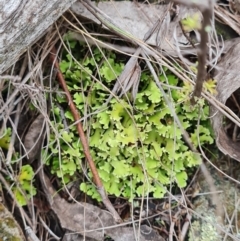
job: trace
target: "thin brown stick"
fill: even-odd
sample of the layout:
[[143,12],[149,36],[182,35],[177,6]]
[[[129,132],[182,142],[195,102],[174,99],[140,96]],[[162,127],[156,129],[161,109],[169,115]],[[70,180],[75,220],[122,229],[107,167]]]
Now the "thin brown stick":
[[206,72],[206,66],[208,50],[208,33],[207,28],[210,28],[211,24],[212,14],[212,9],[210,5],[209,8],[207,8],[202,12],[203,16],[203,20],[202,27],[200,31],[201,39],[198,52],[198,69],[196,83],[195,87],[191,101],[192,104],[196,104],[195,97],[200,97],[202,92],[203,84],[206,78],[207,73]]
[[84,131],[80,121],[79,121],[81,118],[77,109],[74,103],[73,102],[71,95],[69,91],[62,73],[61,73],[60,69],[59,64],[56,58],[57,51],[56,50],[54,46],[53,48],[50,55],[50,59],[53,64],[57,70],[57,77],[60,84],[63,90],[65,91],[69,106],[74,118],[79,136],[83,147],[83,151],[87,160],[92,173],[94,181],[97,187],[98,191],[102,198],[102,200],[106,207],[113,216],[116,222],[118,223],[122,222],[122,221],[119,215],[114,208],[112,204],[109,200],[107,196],[104,188],[100,178],[94,162],[91,156],[89,148],[87,139],[84,133]]

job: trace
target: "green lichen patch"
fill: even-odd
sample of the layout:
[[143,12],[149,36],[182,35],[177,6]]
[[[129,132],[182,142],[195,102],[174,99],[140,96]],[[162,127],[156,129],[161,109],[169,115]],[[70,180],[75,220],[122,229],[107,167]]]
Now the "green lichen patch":
[[3,204],[0,204],[0,240],[9,241],[22,241],[24,240],[21,234],[21,232],[18,225],[12,216],[9,212],[4,206]]

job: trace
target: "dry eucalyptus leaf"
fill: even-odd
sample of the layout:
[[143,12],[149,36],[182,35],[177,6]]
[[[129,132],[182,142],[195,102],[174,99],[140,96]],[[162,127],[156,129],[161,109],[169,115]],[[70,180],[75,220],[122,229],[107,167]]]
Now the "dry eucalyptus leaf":
[[[138,63],[138,59],[136,54],[130,58],[121,74],[117,80],[115,85],[112,91],[113,94],[115,94],[120,91],[121,91],[120,97],[125,94],[131,89],[131,97],[134,101],[135,100],[137,92],[138,92],[138,88],[140,80],[141,73],[141,69]],[[137,53],[137,55],[140,53],[141,49],[139,48],[136,52],[135,54]]]
[[[112,238],[116,241],[136,241],[135,235],[134,228],[130,227],[126,227],[117,225],[114,220],[111,214],[107,211],[103,210],[96,206],[86,203],[81,202],[75,203],[69,203],[62,198],[56,193],[51,184],[48,178],[45,175],[45,186],[44,190],[48,191],[48,196],[51,195],[52,199],[52,205],[51,207],[57,216],[63,229],[66,229],[74,233],[80,234],[86,238],[99,241],[104,239],[104,235],[110,236]],[[162,237],[160,237],[156,231],[146,225],[142,225],[140,235],[138,241],[163,241]],[[74,240],[85,240],[80,237],[74,237]],[[69,240],[66,236],[64,240]],[[136,227],[136,231],[138,232],[138,228]],[[115,227],[108,228],[112,226]]]
[[[236,39],[234,40],[231,48],[227,51],[225,55],[220,61],[218,65],[218,71],[214,77],[217,81],[217,93],[216,99],[225,105],[227,100],[239,87],[240,89],[239,68],[240,44],[240,38],[238,38],[238,42]],[[223,125],[224,119],[224,115],[213,106],[209,109],[211,110],[212,122],[216,138],[216,142],[218,147],[225,155],[229,155],[232,158],[240,161],[240,155],[239,142],[234,141],[227,135]]]
[[[184,7],[186,6],[179,6],[177,14],[174,19],[165,16],[169,16],[168,11],[169,4],[153,5],[155,4],[144,4],[126,1],[119,1],[101,2],[97,3],[92,1],[91,4],[98,8],[102,13],[102,17],[108,16],[107,19],[111,19],[111,24],[132,35],[136,39],[144,41],[146,35],[151,31],[153,31],[150,38],[145,43],[158,47],[163,50],[169,55],[174,56],[178,56],[178,46],[181,50],[182,54],[186,53],[194,54],[194,49],[189,45],[187,45],[189,41],[185,37],[179,24],[179,21],[188,16],[190,16],[199,11],[195,9]],[[98,24],[101,24],[99,20],[90,12],[86,8],[81,2],[76,2],[72,5],[71,9],[74,13],[82,17],[87,18]],[[153,27],[159,21],[158,25],[154,30]]]
[[27,158],[28,158],[30,163],[33,162],[41,150],[42,143],[44,136],[45,129],[44,126],[44,116],[41,114],[40,113],[34,121],[33,121],[28,130],[25,136],[24,141],[24,146],[27,154]]
[[138,94],[138,89],[140,81],[141,73],[141,69],[139,65],[140,64],[136,64],[133,74],[132,74],[130,83],[129,83],[131,88],[132,88],[131,92],[133,100],[137,99],[136,98],[137,92]]

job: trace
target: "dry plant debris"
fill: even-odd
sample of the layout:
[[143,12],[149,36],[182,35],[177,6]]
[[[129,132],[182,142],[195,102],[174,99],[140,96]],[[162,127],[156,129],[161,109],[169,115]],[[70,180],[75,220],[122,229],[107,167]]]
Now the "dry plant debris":
[[[63,191],[58,194],[52,186],[59,188],[59,181],[53,179],[51,183],[44,173],[40,147],[48,145],[50,130],[55,128],[49,118],[50,93],[57,93],[66,94],[72,106],[71,95],[66,88],[62,89],[53,87],[55,76],[60,74],[56,59],[52,54],[58,54],[59,50],[54,49],[49,61],[48,56],[57,42],[61,42],[64,31],[60,26],[73,30],[79,24],[78,28],[83,26],[73,12],[80,16],[104,25],[113,36],[120,41],[114,44],[105,42],[92,37],[87,30],[83,28],[71,38],[84,40],[91,45],[99,45],[103,48],[114,49],[119,52],[127,52],[134,55],[126,65],[124,70],[112,90],[111,98],[124,95],[131,89],[133,98],[137,94],[139,75],[141,75],[141,67],[138,62],[141,58],[146,61],[150,70],[153,63],[158,65],[160,69],[165,66],[177,76],[192,85],[197,78],[196,73],[193,69],[194,65],[189,59],[189,55],[195,60],[198,52],[199,45],[189,41],[190,37],[190,32],[194,32],[197,39],[199,40],[198,30],[183,33],[183,28],[178,22],[184,18],[199,11],[191,8],[191,4],[187,6],[168,4],[157,6],[126,2],[122,3],[116,2],[104,3],[94,6],[88,1],[81,1],[72,6],[72,12],[67,14],[55,25],[56,29],[48,34],[29,50],[25,61],[19,61],[13,69],[6,72],[0,85],[2,93],[0,107],[2,130],[9,124],[15,134],[7,136],[8,143],[4,142],[5,151],[0,151],[1,165],[1,181],[5,187],[4,198],[9,201],[16,199],[10,185],[19,185],[19,172],[28,159],[23,156],[28,157],[35,171],[31,185],[38,185],[40,191],[37,196],[28,199],[28,205],[24,209],[17,204],[17,208],[20,209],[23,229],[36,240],[47,240],[50,236],[59,241],[59,237],[55,233],[61,234],[61,228],[54,229],[51,225],[54,219],[49,216],[49,208],[53,210],[62,228],[69,230],[87,238],[102,240],[108,235],[118,241],[125,240],[152,240],[177,239],[184,240],[191,220],[191,198],[185,196],[177,197],[169,194],[169,202],[159,202],[161,208],[151,209],[147,200],[146,210],[142,199],[140,203],[139,219],[134,221],[134,215],[128,211],[129,222],[120,225],[115,222],[119,220],[117,211],[124,213],[126,207],[133,207],[125,200],[121,204],[111,203],[106,195],[103,199],[110,203],[109,207],[114,216],[100,208],[82,201],[76,201],[75,197],[71,197],[74,203],[68,203],[64,197],[68,191]],[[218,71],[214,78],[218,80],[217,94],[216,98],[206,87],[199,93],[212,104],[213,124],[219,149],[239,161],[238,144],[238,131],[239,121],[238,112],[230,110],[239,106],[235,91],[239,88],[237,77],[238,45],[230,47],[231,41],[224,46],[224,42],[219,43],[215,32],[213,31],[208,39],[209,43],[207,47],[206,35],[203,39],[206,48],[203,52],[206,59],[202,61],[202,68],[205,72],[205,63]],[[227,13],[227,8],[216,5],[214,8],[206,8],[208,1],[203,1],[195,7],[206,10],[204,17],[205,25],[210,24],[211,15],[214,9],[215,16],[230,25],[239,34],[239,17],[235,12],[237,6],[231,6],[233,13]],[[18,135],[20,125],[19,117],[29,109],[30,102],[38,112],[38,117],[30,123],[23,138]],[[85,146],[85,155],[89,154],[85,133],[80,129],[80,135],[82,142]],[[230,127],[222,126],[223,115],[230,119]],[[19,143],[21,155],[17,154],[14,150],[15,138]],[[96,172],[95,175],[97,187],[103,188]],[[234,104],[230,104],[228,109],[225,104],[229,98],[233,98]],[[131,15],[119,4],[126,4],[131,11]],[[223,51],[227,52],[218,66],[217,63]],[[132,43],[131,47],[122,45],[127,42]],[[160,217],[161,221],[152,218],[154,215]],[[79,115],[75,115],[75,122],[80,119]],[[148,225],[152,221],[150,228],[144,224],[145,219]],[[152,217],[149,217],[148,210],[152,210]],[[186,3],[186,1],[175,1],[175,3]],[[190,140],[186,132],[185,141]],[[102,11],[108,11],[109,18]],[[145,233],[150,233],[154,237],[149,237]],[[114,8],[118,10],[118,14],[114,13]],[[155,76],[154,67],[151,74]],[[26,190],[22,190],[22,195],[24,196]],[[230,66],[226,72],[226,65]],[[229,85],[230,81],[235,85]],[[176,113],[174,118],[178,120]],[[144,217],[144,212],[148,214]],[[128,227],[123,225],[133,225]],[[21,62],[23,66],[21,71]],[[36,126],[37,122],[41,124]]]

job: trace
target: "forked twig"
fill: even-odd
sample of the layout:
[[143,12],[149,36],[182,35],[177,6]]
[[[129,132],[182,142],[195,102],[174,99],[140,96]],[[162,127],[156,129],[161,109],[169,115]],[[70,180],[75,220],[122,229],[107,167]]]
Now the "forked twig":
[[191,103],[194,104],[196,103],[195,97],[199,98],[202,94],[203,84],[206,78],[207,73],[206,70],[206,65],[208,52],[209,32],[212,31],[211,26],[212,28],[211,22],[213,17],[214,5],[213,0],[192,1],[184,0],[167,0],[167,3],[171,1],[176,3],[177,4],[182,4],[186,6],[194,8],[194,7],[200,9],[198,10],[202,12],[203,18],[202,26],[200,30],[200,34],[201,38],[198,51],[198,68],[196,82],[194,91],[191,99]]
[[113,216],[113,217],[117,223],[123,222],[122,221],[119,215],[114,208],[107,196],[104,188],[100,178],[94,162],[91,156],[86,136],[85,136],[83,128],[80,121],[79,121],[81,118],[77,109],[74,103],[73,102],[71,95],[69,91],[62,73],[61,73],[60,69],[59,64],[56,58],[57,51],[56,50],[54,46],[53,48],[50,55],[50,59],[53,64],[57,70],[57,77],[60,84],[64,91],[65,91],[69,106],[74,118],[76,125],[77,130],[83,147],[83,151],[88,162],[90,168],[93,175],[94,181],[97,187],[98,191],[102,198],[102,200],[108,210]]

